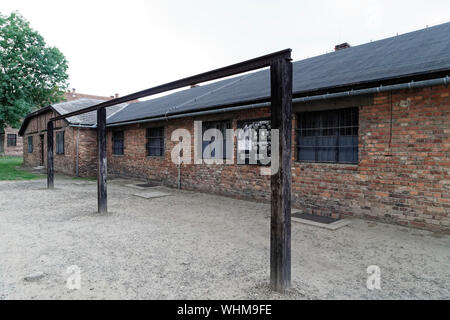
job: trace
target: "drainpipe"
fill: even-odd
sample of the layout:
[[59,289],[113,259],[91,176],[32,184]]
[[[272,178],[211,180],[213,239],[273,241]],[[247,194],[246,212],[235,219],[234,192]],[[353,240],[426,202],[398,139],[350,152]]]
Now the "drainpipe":
[[182,140],[181,136],[179,142],[178,159],[178,189],[181,189],[181,150],[182,144],[181,146]]
[[[385,92],[434,86],[441,85],[446,85],[450,84],[450,79],[448,75],[447,77],[442,78],[420,81],[412,81],[407,83],[376,87],[367,89],[353,90],[342,92],[312,96],[308,97],[296,98],[291,101],[294,103],[301,103],[347,97],[357,96]],[[221,113],[253,109],[270,106],[270,102],[261,103],[241,106],[210,110],[195,112],[196,111],[180,114],[172,115],[168,115],[161,117],[150,118],[138,120],[124,121],[124,122],[108,124],[108,127],[120,126],[132,124],[152,122],[194,116],[198,116]]]
[[79,132],[80,128],[78,127],[77,126],[77,130],[76,147],[76,176],[79,177]]
[[394,91],[409,89],[419,88],[432,86],[443,85],[448,85],[450,82],[449,76],[445,76],[447,77],[436,79],[427,80],[421,81],[412,81],[407,83],[391,85],[387,86],[381,86],[373,88],[354,90],[343,92],[329,94],[293,99],[293,103],[301,103],[313,101],[323,100],[363,95],[370,94],[374,94],[383,92]]
[[144,123],[158,121],[194,116],[215,114],[219,113],[236,111],[252,109],[254,108],[269,107],[271,103],[267,102],[268,103],[261,103],[250,105],[218,109],[204,111],[198,112],[193,112],[174,115],[169,115],[166,117],[160,117],[129,121],[118,123],[109,124],[108,127],[120,126],[132,124]]
[[181,158],[179,155],[178,159],[179,157],[178,170],[178,189],[181,189]]

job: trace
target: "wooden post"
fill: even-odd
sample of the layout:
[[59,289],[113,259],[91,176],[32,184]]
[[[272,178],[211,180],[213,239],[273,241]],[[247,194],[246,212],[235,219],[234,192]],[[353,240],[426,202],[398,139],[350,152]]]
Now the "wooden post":
[[106,146],[106,108],[102,107],[97,110],[97,133],[98,155],[98,213],[107,213],[107,169]]
[[270,262],[271,273],[270,275],[272,291],[284,292],[291,286],[291,158],[292,132],[292,62],[284,58],[272,63],[270,68],[271,78],[271,129],[279,129],[279,171],[271,177],[271,229]]
[[[54,156],[53,152],[54,142],[54,126],[53,121],[49,121],[47,125],[47,185],[48,189],[53,189],[54,187]],[[44,148],[43,142],[42,144],[41,148]]]

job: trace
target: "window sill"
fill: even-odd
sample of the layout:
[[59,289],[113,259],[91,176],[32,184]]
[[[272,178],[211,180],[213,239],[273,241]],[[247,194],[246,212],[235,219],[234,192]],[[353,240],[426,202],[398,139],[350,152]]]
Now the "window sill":
[[294,161],[295,165],[304,166],[323,166],[330,167],[349,168],[357,168],[359,167],[359,163],[337,163],[317,162],[313,162],[297,161],[298,160]]
[[112,154],[113,157],[124,157],[124,154]]
[[250,163],[237,163],[236,161],[235,165],[241,166],[245,166],[260,167],[271,167],[271,164],[264,164],[256,163],[258,164]]
[[164,154],[163,156],[148,156],[147,154],[146,158],[149,159],[155,159],[164,160],[165,158]]

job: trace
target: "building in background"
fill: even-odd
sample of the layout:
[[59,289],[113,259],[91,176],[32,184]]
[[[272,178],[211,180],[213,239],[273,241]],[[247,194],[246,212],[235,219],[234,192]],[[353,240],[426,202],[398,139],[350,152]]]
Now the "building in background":
[[0,156],[22,156],[23,152],[23,138],[19,134],[19,129],[12,128],[8,125],[1,134],[0,132]]
[[117,93],[113,96],[105,97],[107,96],[101,96],[89,94],[80,93],[76,92],[77,91],[74,87],[71,91],[67,91],[64,95],[65,101],[72,101],[81,99],[85,98],[86,99],[91,99],[100,100],[104,101],[119,97],[119,94]]
[[[96,166],[96,112],[89,113],[59,121],[55,123],[55,143],[54,147],[55,153],[55,166],[57,171],[62,173],[79,176],[89,176],[95,174]],[[46,166],[47,160],[46,154],[47,144],[46,132],[48,120],[53,117],[91,106],[113,98],[76,93],[74,89],[70,92],[67,92],[65,96],[67,101],[51,105],[40,109],[30,114],[25,118],[21,128],[20,134],[24,136],[25,142],[23,149],[24,165],[29,167]],[[123,108],[123,104],[107,109],[107,114],[110,115]]]
[[[19,134],[19,129],[17,129],[7,126],[2,134],[0,132],[0,155],[9,156],[23,156],[24,152],[23,145],[23,138]],[[64,93],[64,97],[65,101],[73,101],[83,99],[90,99],[95,102],[109,100],[113,98],[117,98],[119,96],[117,93],[113,96],[107,97],[88,94],[78,93],[77,94],[76,89],[73,89]],[[36,165],[44,163],[40,160],[35,162]],[[40,145],[41,142],[38,138],[36,144]],[[32,148],[31,143],[29,148]]]

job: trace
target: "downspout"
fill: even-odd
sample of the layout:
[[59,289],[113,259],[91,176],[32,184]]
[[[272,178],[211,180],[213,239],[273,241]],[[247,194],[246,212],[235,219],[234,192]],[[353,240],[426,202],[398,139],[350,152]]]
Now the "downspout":
[[80,128],[78,127],[77,126],[77,130],[76,147],[76,176],[79,177],[79,132]]
[[178,156],[178,189],[181,189],[181,157],[180,153],[181,149],[181,140],[180,143],[180,148]]

